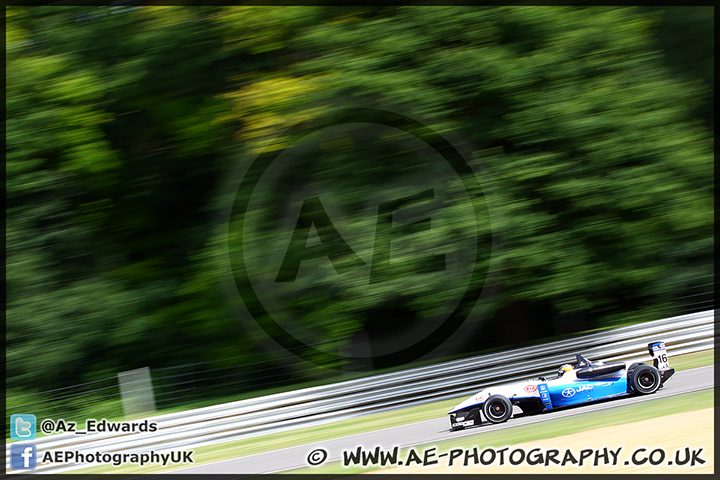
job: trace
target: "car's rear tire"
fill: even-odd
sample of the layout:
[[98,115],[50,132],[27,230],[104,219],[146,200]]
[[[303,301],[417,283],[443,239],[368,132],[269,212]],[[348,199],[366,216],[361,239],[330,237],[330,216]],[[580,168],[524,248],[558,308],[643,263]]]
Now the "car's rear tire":
[[495,424],[507,421],[513,415],[513,407],[510,401],[505,397],[501,395],[493,395],[488,398],[483,406],[483,414],[488,421]]
[[648,365],[642,364],[633,369],[629,373],[632,387],[635,393],[643,395],[653,393],[659,389],[662,382],[660,373],[655,367]]

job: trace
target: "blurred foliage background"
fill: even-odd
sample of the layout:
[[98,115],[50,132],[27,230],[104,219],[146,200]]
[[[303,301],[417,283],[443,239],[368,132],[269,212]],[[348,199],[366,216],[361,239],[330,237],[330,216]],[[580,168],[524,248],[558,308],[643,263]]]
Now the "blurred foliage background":
[[[104,381],[121,371],[146,366],[160,373],[197,367],[225,372],[237,382],[206,381],[204,391],[168,396],[187,401],[305,381],[331,375],[319,367],[302,369],[259,331],[247,328],[228,294],[228,255],[243,235],[218,220],[233,198],[227,191],[228,181],[286,128],[348,104],[396,108],[460,143],[483,188],[463,194],[483,198],[489,216],[479,224],[458,206],[468,199],[459,194],[444,196],[445,223],[414,235],[424,251],[461,241],[475,228],[496,246],[479,260],[490,271],[472,321],[476,328],[438,355],[463,355],[593,329],[710,309],[713,301],[713,16],[711,7],[622,8],[588,7],[46,7],[9,7],[6,11],[7,389],[18,404],[70,385]],[[354,283],[328,265],[281,298],[296,323],[343,349],[392,337],[429,315],[430,305],[456,297],[459,286],[440,272],[402,272],[398,281]],[[270,205],[282,205],[294,187],[316,181],[331,189],[349,218],[345,227],[357,238],[360,258],[376,222],[361,213],[367,197],[409,169],[403,151],[385,148],[383,142],[339,142],[278,173],[282,187],[268,193]],[[402,366],[415,358],[399,358],[358,366],[370,370]],[[274,242],[271,218],[252,233],[258,241]],[[460,191],[461,177],[446,183],[447,192]],[[359,367],[333,363],[333,369]]]

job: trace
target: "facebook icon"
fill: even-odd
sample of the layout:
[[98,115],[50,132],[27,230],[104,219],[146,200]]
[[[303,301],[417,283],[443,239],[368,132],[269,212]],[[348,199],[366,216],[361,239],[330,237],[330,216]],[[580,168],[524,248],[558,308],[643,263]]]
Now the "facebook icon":
[[11,468],[15,470],[35,470],[37,463],[37,450],[35,444],[11,444],[10,455],[11,459],[10,463]]

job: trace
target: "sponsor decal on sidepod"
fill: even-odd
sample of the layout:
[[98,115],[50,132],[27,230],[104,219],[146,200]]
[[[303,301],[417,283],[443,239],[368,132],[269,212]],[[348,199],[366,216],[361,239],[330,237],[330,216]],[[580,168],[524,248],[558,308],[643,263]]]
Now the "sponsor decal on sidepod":
[[594,389],[592,385],[582,385],[576,389],[569,387],[565,389],[561,392],[562,396],[566,398],[569,398],[575,395],[575,393],[579,393],[585,391]]
[[576,393],[574,388],[567,388],[562,391],[562,396],[566,398],[569,398],[575,395],[575,393]]

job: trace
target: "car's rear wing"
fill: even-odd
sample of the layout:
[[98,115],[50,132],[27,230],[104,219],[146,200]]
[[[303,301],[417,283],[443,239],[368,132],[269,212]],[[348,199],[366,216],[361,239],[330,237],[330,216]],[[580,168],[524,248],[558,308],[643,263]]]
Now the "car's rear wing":
[[675,370],[669,366],[669,361],[667,351],[664,342],[652,342],[648,344],[648,350],[653,359],[653,365],[659,372],[661,376],[661,384],[664,384],[675,372]]
[[664,342],[652,342],[648,344],[648,348],[649,354],[654,358],[653,363],[655,367],[660,371],[668,370],[670,369],[668,357],[666,347]]

